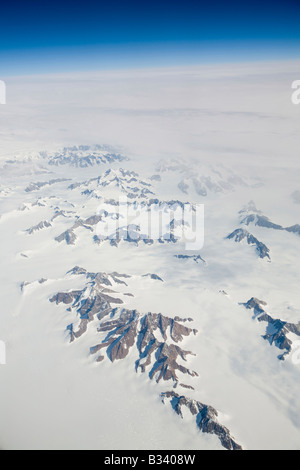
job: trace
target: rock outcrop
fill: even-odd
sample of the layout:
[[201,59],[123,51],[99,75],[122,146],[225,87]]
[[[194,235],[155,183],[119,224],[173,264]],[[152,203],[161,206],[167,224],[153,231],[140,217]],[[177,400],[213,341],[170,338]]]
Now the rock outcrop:
[[253,297],[247,302],[242,304],[248,309],[253,310],[255,319],[260,322],[267,322],[266,333],[263,337],[266,340],[272,345],[274,344],[279,349],[285,352],[277,357],[281,360],[284,360],[287,355],[291,352],[292,348],[293,341],[289,338],[289,334],[292,333],[300,337],[300,323],[296,324],[288,322],[279,319],[274,318],[267,313],[264,308],[268,305],[263,301]]
[[[127,284],[122,278],[127,276],[116,273],[111,274],[101,273],[89,273],[84,268],[76,267],[68,273],[72,275],[84,275],[88,284],[81,290],[76,290],[65,292],[60,292],[51,297],[50,301],[58,304],[63,303],[71,306],[72,310],[76,311],[76,317],[80,319],[77,329],[73,323],[67,326],[71,343],[87,331],[88,324],[96,318],[100,321],[98,331],[101,341],[89,349],[92,355],[104,350],[107,357],[112,361],[124,359],[132,348],[135,348],[137,355],[135,366],[136,371],[146,372],[149,367],[149,377],[157,381],[164,380],[172,380],[176,387],[180,382],[178,372],[194,377],[198,374],[178,362],[181,358],[185,363],[188,355],[193,355],[191,351],[183,350],[178,344],[186,337],[197,334],[197,330],[187,327],[183,323],[192,319],[171,318],[158,313],[151,313],[143,314],[137,311],[124,308],[117,308],[115,304],[124,304],[122,300],[116,291],[109,288],[116,284]],[[96,361],[101,362],[104,358],[103,354],[99,354]],[[158,276],[151,273],[151,278],[157,280],[163,280]]]
[[37,231],[39,231],[43,229],[51,227],[53,225],[50,222],[46,221],[41,221],[40,223],[34,226],[33,226],[26,230],[29,235],[30,233],[30,235]]
[[247,230],[239,228],[240,229],[237,229],[226,237],[228,239],[234,239],[235,242],[241,242],[244,240],[250,245],[254,246],[260,258],[266,258],[270,260],[270,252],[269,248],[250,233]]

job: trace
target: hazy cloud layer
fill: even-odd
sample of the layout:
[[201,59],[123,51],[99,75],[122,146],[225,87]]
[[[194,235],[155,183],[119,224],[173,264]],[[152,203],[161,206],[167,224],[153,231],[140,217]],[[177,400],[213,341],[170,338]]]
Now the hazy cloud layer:
[[165,155],[206,156],[210,153],[223,159],[231,156],[239,161],[248,159],[249,155],[260,164],[262,159],[280,166],[298,162],[296,154],[299,145],[298,125],[300,117],[300,108],[291,103],[291,82],[298,78],[299,62],[275,62],[270,64],[260,63],[194,67],[189,69],[152,69],[140,71],[122,71],[15,78],[7,78],[7,105],[0,107],[1,156],[35,146],[37,150],[43,146],[79,143],[106,143],[124,146],[130,152],[143,156],[159,157]]

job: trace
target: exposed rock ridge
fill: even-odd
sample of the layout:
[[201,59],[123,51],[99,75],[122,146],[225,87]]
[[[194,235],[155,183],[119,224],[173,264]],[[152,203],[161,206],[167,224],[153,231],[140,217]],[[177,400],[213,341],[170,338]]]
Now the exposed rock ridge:
[[[87,332],[88,324],[94,320],[98,321],[99,342],[90,348],[90,353],[96,356],[96,361],[101,362],[107,357],[111,362],[131,357],[134,361],[135,372],[148,373],[149,378],[158,382],[172,382],[174,388],[180,387],[193,390],[193,386],[180,382],[180,375],[197,377],[198,373],[183,365],[192,352],[181,348],[179,344],[187,337],[197,334],[197,330],[186,325],[187,322],[193,322],[192,318],[169,317],[159,313],[141,313],[135,309],[131,309],[114,305],[123,303],[122,295],[113,290],[117,284],[127,286],[126,281],[131,276],[117,273],[92,273],[77,266],[67,273],[71,276],[82,276],[85,283],[84,288],[63,292],[59,292],[49,299],[57,304],[63,303],[70,306],[68,310],[73,311],[79,320],[79,325],[76,329],[73,323],[67,326],[71,342]],[[169,399],[173,408],[179,416],[183,417],[182,408],[186,407],[195,418],[197,427],[203,432],[216,435],[225,449],[240,450],[241,448],[231,436],[229,430],[218,421],[218,412],[212,407],[169,390],[160,395],[164,403]],[[145,275],[156,281],[161,279],[158,275]]]
[[262,259],[266,258],[270,260],[270,252],[269,248],[250,233],[247,230],[239,228],[240,229],[237,229],[226,237],[228,239],[234,239],[234,241],[239,243],[240,242],[244,240],[250,245],[255,247],[259,257]]
[[277,357],[281,360],[284,360],[287,355],[291,352],[293,342],[288,336],[290,332],[300,337],[300,323],[297,324],[293,323],[286,322],[277,318],[274,318],[266,312],[264,308],[267,304],[265,302],[254,297],[253,297],[247,302],[242,304],[248,309],[253,310],[254,316],[259,322],[267,322],[266,333],[263,337],[263,339],[268,340],[271,345],[273,344],[279,349],[285,352]]
[[202,432],[215,435],[218,437],[223,447],[228,450],[242,450],[242,448],[231,435],[229,429],[223,425],[219,423],[217,410],[211,406],[206,405],[200,402],[178,394],[173,391],[169,391],[161,394],[162,400],[164,404],[168,400],[175,411],[182,419],[183,417],[182,408],[186,407],[190,413],[194,416],[198,427]]

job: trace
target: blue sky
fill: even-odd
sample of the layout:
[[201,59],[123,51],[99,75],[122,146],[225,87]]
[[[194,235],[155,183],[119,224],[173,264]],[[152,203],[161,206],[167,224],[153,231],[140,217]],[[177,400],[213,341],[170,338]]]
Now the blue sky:
[[293,0],[211,1],[207,2],[186,0],[178,1],[125,1],[83,1],[69,0],[60,2],[45,0],[16,2],[12,0],[1,4],[0,55],[0,77],[11,74],[56,72],[167,65],[176,66],[206,62],[285,58],[300,57],[300,2]]

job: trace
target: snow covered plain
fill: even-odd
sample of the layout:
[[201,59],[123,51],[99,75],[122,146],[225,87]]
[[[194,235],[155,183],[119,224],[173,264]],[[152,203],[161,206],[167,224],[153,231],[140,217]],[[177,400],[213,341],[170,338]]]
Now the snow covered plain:
[[[300,191],[299,138],[297,131],[300,109],[290,103],[290,87],[299,64],[288,63],[283,74],[282,64],[205,67],[197,69],[97,74],[83,77],[41,77],[6,80],[11,101],[0,109],[1,132],[0,191],[1,292],[0,339],[6,343],[7,363],[0,366],[0,447],[4,449],[224,449],[220,435],[226,428],[234,441],[245,449],[300,449],[299,364],[294,360],[300,319],[299,280],[299,204],[295,194]],[[95,219],[102,198],[116,200],[133,192],[145,200],[174,201],[205,205],[205,245],[200,251],[186,251],[184,243],[134,243],[123,239],[116,247],[108,241],[97,243]],[[70,325],[80,329],[80,308],[75,297],[69,302],[49,302],[59,293],[83,292],[80,302],[91,299],[84,274],[69,273],[77,265],[89,273],[125,273],[124,283],[97,286],[97,295],[121,300],[122,304],[108,302],[115,311],[101,318],[101,306],[87,322],[86,330],[71,342]],[[110,328],[105,322],[119,321],[122,309],[139,312],[138,336],[129,338],[125,346],[126,333],[120,335],[110,347],[102,349],[103,360],[98,363],[91,349],[108,338],[99,328]],[[179,325],[198,331],[177,341],[170,328],[148,326],[148,351],[141,349],[141,330],[149,312],[168,318],[193,319]],[[217,411],[221,430],[210,421],[212,427],[200,429],[202,413],[195,418],[186,405],[176,409],[180,397],[204,404]],[[153,345],[165,344],[193,353],[174,359],[177,364],[197,373],[191,375],[175,367],[176,381],[172,374],[175,363],[159,356],[159,347],[147,356]],[[240,241],[227,237],[238,229],[252,235]],[[157,381],[160,373],[150,373],[167,360],[165,379]],[[252,298],[265,302],[252,309],[244,306]],[[136,363],[148,358],[150,362],[143,373]],[[161,393],[173,392],[172,407]],[[268,317],[268,322],[261,319],[260,306]],[[111,348],[115,348],[116,360],[112,361]],[[135,182],[127,170],[138,175]],[[294,333],[285,328],[292,324]]]

